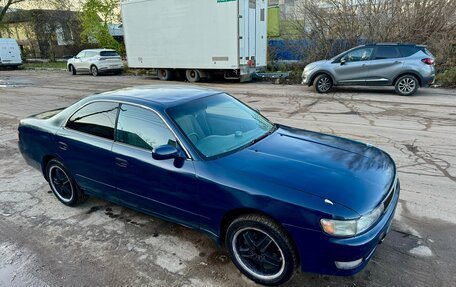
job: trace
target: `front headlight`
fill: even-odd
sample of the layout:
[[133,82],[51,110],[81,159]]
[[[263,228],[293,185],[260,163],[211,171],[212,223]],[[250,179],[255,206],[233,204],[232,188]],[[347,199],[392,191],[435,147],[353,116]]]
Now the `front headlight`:
[[385,209],[382,203],[380,206],[375,209],[370,213],[355,220],[341,220],[325,219],[321,219],[320,221],[323,231],[328,234],[336,236],[345,237],[354,236],[363,232],[370,228],[379,218]]

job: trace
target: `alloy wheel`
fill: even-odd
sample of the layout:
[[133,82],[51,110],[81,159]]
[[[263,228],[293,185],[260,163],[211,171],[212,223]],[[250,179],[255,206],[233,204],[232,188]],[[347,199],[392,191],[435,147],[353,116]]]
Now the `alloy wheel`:
[[49,170],[49,180],[52,188],[55,194],[64,202],[71,202],[73,198],[74,194],[74,190],[71,181],[69,177],[63,169],[58,166],[54,165]]
[[265,232],[255,228],[242,228],[233,235],[232,246],[236,259],[243,268],[245,270],[253,276],[262,280],[273,280],[281,276],[285,270],[285,262],[283,252],[276,242],[267,234]]
[[399,81],[398,86],[399,91],[403,94],[409,94],[413,92],[415,90],[416,84],[415,80],[411,78],[408,77],[401,79],[400,82]]
[[329,91],[329,90],[331,87],[331,79],[329,77],[325,76],[325,77],[320,78],[317,84],[319,90],[324,93],[325,92]]

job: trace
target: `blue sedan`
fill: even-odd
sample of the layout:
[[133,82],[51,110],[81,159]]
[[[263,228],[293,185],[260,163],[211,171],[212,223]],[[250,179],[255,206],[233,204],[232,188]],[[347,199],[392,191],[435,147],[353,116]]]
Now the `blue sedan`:
[[347,139],[272,123],[258,112],[223,92],[191,87],[148,86],[126,89],[90,96],[64,109],[49,111],[21,120],[19,127],[19,147],[25,160],[42,172],[57,199],[67,206],[75,206],[90,196],[99,197],[142,212],[206,232],[220,244],[226,246],[234,263],[243,274],[258,283],[266,285],[277,285],[288,281],[298,267],[305,272],[338,275],[352,275],[363,269],[388,232],[398,200],[400,190],[394,162],[389,155],[375,147]]

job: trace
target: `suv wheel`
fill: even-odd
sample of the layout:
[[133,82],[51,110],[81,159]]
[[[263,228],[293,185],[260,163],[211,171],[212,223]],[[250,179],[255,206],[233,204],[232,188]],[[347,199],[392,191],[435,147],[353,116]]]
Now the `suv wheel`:
[[91,72],[94,77],[95,75],[95,77],[99,75],[98,69],[94,64],[91,68]]
[[233,221],[227,229],[226,238],[226,243],[230,256],[237,267],[243,274],[252,280],[260,284],[267,285],[279,285],[288,281],[294,273],[295,268],[297,264],[297,258],[291,241],[281,226],[270,219],[264,216],[252,214],[240,217]]
[[333,84],[332,80],[330,76],[326,74],[322,74],[317,77],[314,82],[315,84],[315,88],[318,93],[327,93],[332,88]]
[[397,80],[395,84],[395,91],[400,95],[405,96],[409,96],[413,95],[418,89],[419,85],[419,83],[415,76],[410,75],[404,75]]
[[69,71],[72,75],[76,75],[77,72],[73,65],[69,65]]

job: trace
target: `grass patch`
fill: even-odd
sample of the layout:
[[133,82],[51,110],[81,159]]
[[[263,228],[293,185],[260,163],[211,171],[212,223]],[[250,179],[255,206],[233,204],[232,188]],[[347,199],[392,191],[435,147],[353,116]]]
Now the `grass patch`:
[[443,87],[452,88],[456,88],[456,67],[454,67],[442,72],[437,74],[436,79],[437,84],[441,85]]
[[26,70],[41,69],[62,69],[66,70],[66,62],[35,62],[33,63],[24,63],[21,67],[21,68]]

